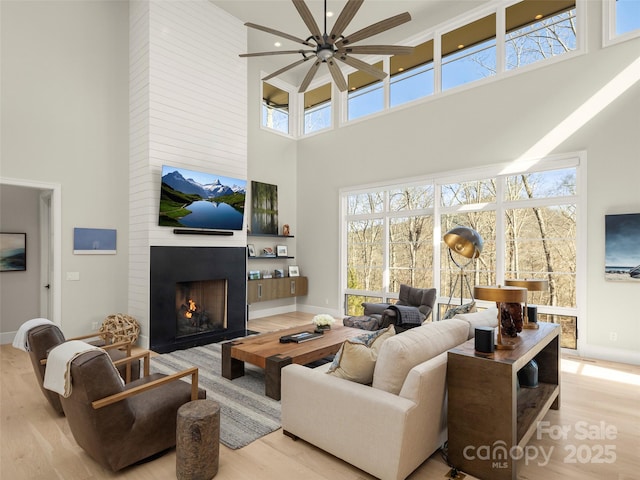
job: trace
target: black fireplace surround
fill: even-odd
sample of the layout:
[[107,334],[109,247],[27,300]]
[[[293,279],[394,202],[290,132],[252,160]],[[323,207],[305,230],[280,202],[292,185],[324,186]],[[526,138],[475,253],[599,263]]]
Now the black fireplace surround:
[[[152,246],[150,253],[150,349],[159,353],[164,353],[239,337],[246,335],[246,247],[190,247]],[[193,282],[211,280],[227,280],[227,320],[226,327],[193,335],[177,336],[176,307],[176,284],[180,282]]]

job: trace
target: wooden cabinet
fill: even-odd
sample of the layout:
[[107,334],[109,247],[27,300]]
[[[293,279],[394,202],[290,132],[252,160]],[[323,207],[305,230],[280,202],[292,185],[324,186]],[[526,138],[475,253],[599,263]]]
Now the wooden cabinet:
[[308,293],[308,278],[302,277],[288,277],[253,280],[248,280],[247,293],[248,304],[265,301],[303,296]]
[[[559,364],[560,358],[559,325],[539,322],[539,330],[523,330],[516,339],[517,345],[514,350],[497,350],[492,354],[476,354],[473,339],[449,351],[447,370],[448,404],[448,446],[449,462],[457,469],[483,479],[516,479],[516,459],[536,431],[537,422],[541,420],[549,409],[559,409],[560,393]],[[517,372],[534,358],[537,363],[539,384],[538,388],[525,388],[518,385]]]

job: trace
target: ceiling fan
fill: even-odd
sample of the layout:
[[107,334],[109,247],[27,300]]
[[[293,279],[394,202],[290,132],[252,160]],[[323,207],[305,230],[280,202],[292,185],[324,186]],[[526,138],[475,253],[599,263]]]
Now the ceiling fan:
[[348,88],[345,78],[337,64],[337,60],[381,80],[385,78],[387,73],[359,59],[353,57],[354,54],[372,55],[393,55],[412,54],[414,46],[379,45],[353,46],[352,44],[386,31],[411,20],[409,12],[399,14],[373,24],[344,37],[343,33],[365,0],[348,0],[333,26],[331,32],[327,35],[327,0],[324,1],[324,33],[322,33],[304,0],[291,0],[312,35],[307,38],[302,39],[274,29],[248,22],[246,26],[282,37],[304,45],[310,49],[260,52],[241,54],[240,57],[248,57],[290,54],[301,54],[302,58],[266,76],[261,80],[266,81],[310,60],[313,64],[302,81],[298,91],[305,92],[322,63],[326,63],[330,73],[338,89],[343,92]]

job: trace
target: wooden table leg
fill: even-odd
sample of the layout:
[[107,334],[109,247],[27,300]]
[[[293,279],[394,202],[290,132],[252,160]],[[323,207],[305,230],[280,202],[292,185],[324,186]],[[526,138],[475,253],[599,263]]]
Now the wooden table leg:
[[222,343],[222,376],[227,379],[232,380],[239,377],[244,376],[244,362],[231,357],[231,348],[242,342],[231,342]]
[[292,363],[291,357],[285,356],[279,354],[267,358],[265,368],[265,395],[279,401],[281,398],[281,370],[283,367]]

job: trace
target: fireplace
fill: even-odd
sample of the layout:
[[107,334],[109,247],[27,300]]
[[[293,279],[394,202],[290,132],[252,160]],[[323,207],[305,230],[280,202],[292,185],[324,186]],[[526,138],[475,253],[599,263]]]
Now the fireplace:
[[155,247],[151,248],[150,263],[150,348],[159,353],[164,353],[246,335],[246,250],[242,247]]

